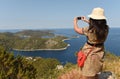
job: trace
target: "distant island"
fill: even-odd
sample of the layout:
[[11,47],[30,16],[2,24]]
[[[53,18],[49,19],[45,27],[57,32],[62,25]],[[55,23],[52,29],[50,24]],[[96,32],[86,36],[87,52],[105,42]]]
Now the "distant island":
[[0,45],[4,46],[7,49],[9,49],[21,51],[31,51],[46,50],[64,50],[70,45],[66,43],[62,40],[67,39],[67,37],[58,35],[56,36],[53,31],[49,30],[22,30],[24,31],[20,31],[15,33],[8,32],[0,33]]

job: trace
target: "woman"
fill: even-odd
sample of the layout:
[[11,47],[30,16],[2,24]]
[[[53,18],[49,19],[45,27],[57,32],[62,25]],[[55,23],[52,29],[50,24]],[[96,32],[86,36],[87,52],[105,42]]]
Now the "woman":
[[104,9],[100,8],[94,8],[91,14],[89,16],[88,14],[89,20],[87,20],[85,16],[81,16],[81,20],[89,24],[89,26],[87,27],[80,28],[77,23],[79,18],[78,17],[74,18],[74,30],[78,33],[82,35],[85,35],[87,37],[87,41],[81,50],[86,54],[90,51],[91,51],[87,57],[86,61],[85,61],[84,65],[81,69],[82,74],[82,78],[80,79],[99,79],[95,76],[97,76],[97,72],[98,73],[101,71],[103,62],[102,60],[104,56],[104,43],[106,39],[108,34],[109,28],[106,21],[106,17],[104,15]]

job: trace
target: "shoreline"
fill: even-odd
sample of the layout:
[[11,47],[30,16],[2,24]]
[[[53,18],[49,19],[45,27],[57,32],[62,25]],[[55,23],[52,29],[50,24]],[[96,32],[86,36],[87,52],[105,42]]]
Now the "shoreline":
[[[67,49],[70,45],[71,44],[67,44],[67,46],[63,48],[55,49],[30,49],[26,50],[22,49],[14,49],[14,48],[11,50],[16,51],[22,51],[20,52],[24,51],[22,52],[27,52],[31,51],[29,52],[36,51],[62,51]],[[72,38],[66,38],[68,39],[64,39],[61,41],[65,42],[67,40],[74,39]],[[78,38],[79,38],[79,36],[75,37]]]
[[[26,50],[22,49],[14,49],[14,48],[11,50],[15,51],[21,51],[25,52],[26,51],[27,52],[32,51],[30,52],[35,51],[62,51],[67,49],[70,45],[71,44],[67,44],[67,46],[63,48],[55,49],[30,49]],[[61,40],[64,42],[67,40],[71,40],[68,38],[66,39]]]
[[14,51],[59,51],[66,50],[70,45],[71,44],[67,44],[67,46],[63,48],[55,49],[34,49],[28,50],[30,49],[27,50],[23,50],[25,49],[21,50],[23,49],[11,49]]

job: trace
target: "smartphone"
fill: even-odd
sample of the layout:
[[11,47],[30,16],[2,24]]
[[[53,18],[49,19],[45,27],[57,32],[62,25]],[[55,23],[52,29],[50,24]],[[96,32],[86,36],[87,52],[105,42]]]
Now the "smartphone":
[[78,20],[81,20],[81,17],[77,17]]

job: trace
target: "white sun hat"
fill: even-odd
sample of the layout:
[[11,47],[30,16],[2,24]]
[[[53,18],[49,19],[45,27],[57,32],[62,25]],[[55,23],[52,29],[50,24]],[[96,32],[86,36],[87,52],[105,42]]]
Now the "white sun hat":
[[93,19],[98,19],[96,20],[105,19],[107,18],[104,16],[104,9],[103,9],[99,7],[98,8],[94,8],[91,14],[87,16]]

